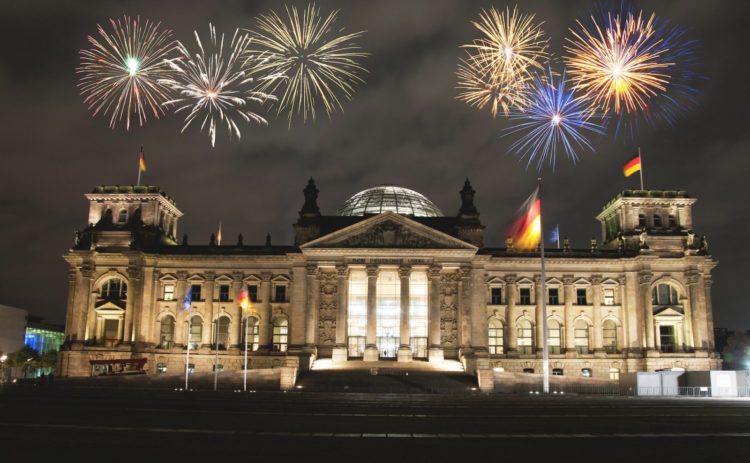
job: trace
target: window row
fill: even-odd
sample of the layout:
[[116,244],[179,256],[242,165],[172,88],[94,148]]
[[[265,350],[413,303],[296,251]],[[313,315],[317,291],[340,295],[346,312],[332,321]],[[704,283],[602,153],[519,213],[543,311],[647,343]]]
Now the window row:
[[651,227],[656,228],[666,227],[671,228],[676,228],[678,225],[677,217],[671,214],[667,215],[658,214],[654,214],[650,216],[650,222],[649,218],[646,214],[642,213],[638,215],[638,227],[641,228]]
[[[506,350],[504,331],[504,327],[501,321],[497,319],[490,319],[488,333],[488,348],[490,354],[503,354]],[[532,324],[527,320],[520,320],[516,329],[517,349],[520,354],[532,354],[535,350]],[[590,337],[590,326],[585,320],[578,320],[574,326],[574,348],[580,354],[589,354],[592,348]],[[550,354],[563,354],[563,346],[562,326],[557,320],[551,319],[547,325],[547,336],[548,350]],[[602,325],[602,347],[606,353],[616,353],[618,344],[616,324],[611,320],[606,320]]]
[[[546,290],[548,295],[547,300],[547,305],[560,305],[564,304],[563,291],[559,288],[551,287]],[[500,305],[508,302],[503,297],[503,287],[491,287],[489,304],[494,305]],[[517,304],[522,305],[532,305],[532,288],[526,287],[522,287],[518,289],[518,295]],[[602,299],[600,302],[604,305],[616,305],[616,293],[615,288],[610,288],[606,287],[602,289]],[[574,304],[579,305],[590,305],[589,291],[587,288],[576,288]]]
[[[278,303],[284,303],[288,302],[287,285],[274,285],[272,292],[272,298],[271,302]],[[234,300],[231,294],[231,285],[227,284],[222,284],[218,286],[218,301],[223,302],[229,302]],[[173,283],[163,283],[162,299],[166,301],[174,300],[178,296],[175,292],[176,285]],[[198,301],[205,300],[202,298],[203,284],[190,284],[190,295],[192,301]],[[260,302],[259,297],[259,290],[258,285],[248,285],[249,298],[251,302]]]
[[[278,352],[286,352],[288,344],[288,319],[279,317],[274,319],[272,329],[272,350]],[[219,317],[213,327],[211,345],[220,350],[226,349],[229,345],[230,319],[226,317]],[[244,348],[246,342],[248,350],[255,351],[259,350],[260,334],[259,319],[250,316],[247,323],[247,331],[243,322],[241,336],[245,342],[240,346]],[[160,323],[159,348],[172,348],[175,342],[175,332],[176,324],[174,316],[168,315],[161,319]],[[203,336],[204,322],[200,316],[194,315],[189,320],[188,328],[189,332],[188,342],[191,349],[198,349],[203,343]]]

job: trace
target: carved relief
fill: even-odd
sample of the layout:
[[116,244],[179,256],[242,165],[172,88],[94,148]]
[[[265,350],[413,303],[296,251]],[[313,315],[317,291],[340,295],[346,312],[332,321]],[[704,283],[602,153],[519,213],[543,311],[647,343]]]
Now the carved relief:
[[336,321],[337,307],[336,298],[338,290],[337,285],[337,272],[327,272],[321,271],[318,276],[319,282],[319,305],[318,328],[318,345],[334,345],[336,334]]
[[357,235],[348,237],[334,244],[343,247],[394,248],[448,248],[452,246],[446,244],[415,233],[404,225],[388,220],[377,224]]
[[457,304],[458,294],[458,284],[460,280],[460,276],[458,272],[452,272],[450,273],[442,273],[441,278],[440,301],[440,317],[441,345],[444,347],[458,347],[458,308]]

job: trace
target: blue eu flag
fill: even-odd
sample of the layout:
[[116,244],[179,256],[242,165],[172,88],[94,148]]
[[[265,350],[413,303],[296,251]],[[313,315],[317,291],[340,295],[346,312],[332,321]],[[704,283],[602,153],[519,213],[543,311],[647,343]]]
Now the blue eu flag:
[[192,302],[192,288],[188,287],[183,298],[182,303],[182,309],[188,311],[186,310],[190,310]]
[[549,234],[548,238],[548,242],[551,243],[558,243],[559,241],[559,225],[556,224]]

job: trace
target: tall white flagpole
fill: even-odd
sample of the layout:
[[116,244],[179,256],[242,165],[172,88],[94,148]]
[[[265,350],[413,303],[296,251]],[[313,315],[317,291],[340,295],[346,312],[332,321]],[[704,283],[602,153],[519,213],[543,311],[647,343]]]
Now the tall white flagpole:
[[247,368],[248,346],[248,332],[247,334],[248,326],[248,317],[246,314],[245,319],[245,336],[244,341],[245,345],[244,360],[244,366],[243,387],[243,391],[247,391]]
[[644,190],[643,173],[643,163],[641,153],[641,149],[642,148],[638,147],[638,153],[640,165],[639,171],[640,177],[640,182],[641,190]]
[[215,354],[214,377],[214,391],[217,391],[218,375],[218,338],[219,322],[220,318],[217,318],[215,322],[214,321],[215,327]]
[[187,332],[186,336],[187,344],[186,356],[185,373],[185,390],[188,391],[189,377],[189,363],[190,341],[190,330],[191,326],[190,325],[191,321],[189,311],[188,313]]
[[542,243],[540,249],[542,296],[542,327],[543,333],[542,337],[543,341],[543,392],[549,395],[549,365],[548,342],[547,310],[546,291],[546,280],[545,265],[543,219],[541,196],[542,191],[541,186],[542,179],[538,178],[538,191],[540,206],[539,214],[540,226],[540,239]]

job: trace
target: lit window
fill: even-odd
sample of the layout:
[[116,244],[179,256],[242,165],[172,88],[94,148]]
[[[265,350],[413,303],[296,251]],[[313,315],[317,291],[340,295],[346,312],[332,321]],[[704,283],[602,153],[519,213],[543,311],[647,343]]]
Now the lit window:
[[165,284],[164,287],[163,296],[163,300],[168,301],[174,300],[175,285],[173,284]]
[[228,285],[220,285],[219,290],[219,301],[224,302],[230,301],[229,300],[229,296],[230,286]]
[[524,354],[531,354],[533,347],[532,330],[531,323],[527,320],[522,320],[518,322],[517,331],[517,341],[518,349],[519,353]]
[[502,291],[500,287],[492,287],[491,290],[491,295],[490,304],[493,305],[499,305],[503,302],[501,302],[502,297]]
[[216,337],[214,340],[214,346],[221,350],[226,349],[229,343],[229,330],[230,320],[227,316],[222,316],[217,319],[216,324],[217,322],[216,331]]
[[612,288],[604,288],[603,292],[604,298],[604,305],[610,306],[615,305],[615,290]]
[[586,288],[578,288],[576,291],[576,301],[577,305],[587,305],[587,292]]
[[127,222],[128,214],[127,210],[123,209],[119,212],[118,218],[118,222],[121,223],[125,223]]
[[522,305],[530,305],[531,303],[531,293],[530,288],[526,287],[528,288],[520,288],[519,293],[520,297],[519,304]]
[[556,320],[548,320],[548,349],[549,353],[554,354],[561,354],[561,328],[560,323]]
[[561,368],[553,368],[552,371],[552,375],[557,376],[563,376],[563,369]]
[[201,288],[202,288],[200,284],[192,284],[191,287],[191,297],[192,301],[200,301],[201,299]]
[[548,291],[549,298],[549,302],[547,302],[551,305],[559,305],[559,289],[557,288],[549,288]]
[[617,328],[615,324],[612,320],[607,320],[602,324],[603,339],[602,337],[604,352],[611,353],[615,353],[617,350]]
[[259,323],[258,319],[254,317],[250,317],[247,321],[247,325],[246,340],[248,350],[257,351],[259,347]]
[[168,315],[163,317],[160,324],[160,348],[171,348],[174,340],[174,336],[175,320],[172,316]]
[[428,354],[428,322],[429,318],[428,289],[428,279],[426,269],[412,269],[409,281],[409,326],[410,346],[412,350],[412,354],[414,358],[426,358]]
[[367,276],[365,271],[360,269],[351,269],[349,277],[348,300],[347,334],[348,336],[348,357],[362,357],[365,349],[367,317]]
[[280,352],[287,352],[288,332],[288,321],[284,318],[278,318],[274,320],[273,329],[273,351]]
[[495,319],[491,319],[489,323],[488,343],[489,353],[492,354],[503,354],[503,328],[502,324],[499,320]]
[[575,335],[575,345],[576,351],[580,354],[589,354],[589,325],[583,320],[579,320],[575,325],[574,333]]
[[167,364],[163,362],[159,362],[161,363],[157,363],[157,365],[156,369],[157,373],[166,373],[167,371]]
[[679,303],[678,298],[678,294],[676,288],[671,285],[667,284],[660,284],[653,288],[652,293],[652,303],[655,305],[676,305]]
[[674,326],[670,325],[660,325],[659,328],[660,344],[660,348],[661,352],[668,353],[673,353],[675,350],[675,335]]
[[620,370],[617,368],[610,368],[609,374],[610,380],[619,380],[620,374]]
[[584,377],[592,377],[592,369],[590,368],[584,368],[582,369],[581,370],[581,376]]

